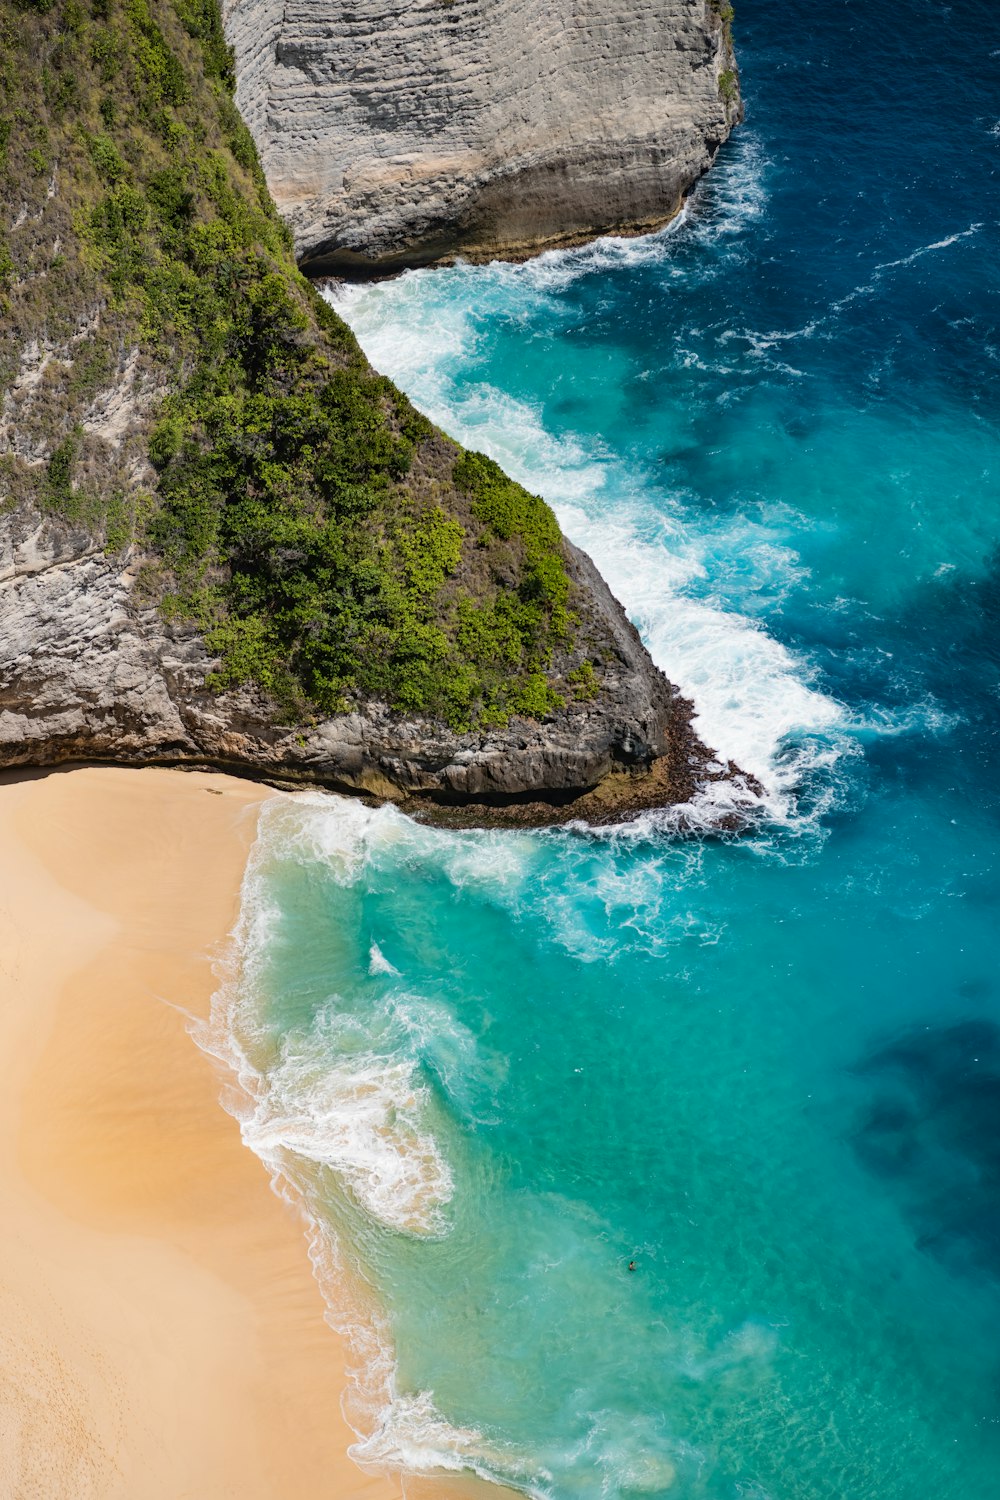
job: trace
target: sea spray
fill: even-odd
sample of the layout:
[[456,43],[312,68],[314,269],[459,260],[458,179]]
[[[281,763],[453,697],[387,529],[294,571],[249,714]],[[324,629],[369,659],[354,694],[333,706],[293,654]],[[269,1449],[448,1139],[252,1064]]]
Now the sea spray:
[[[567,534],[591,555],[639,629],[655,661],[695,704],[697,732],[712,749],[750,773],[764,786],[767,815],[787,821],[795,815],[795,794],[813,769],[822,771],[847,749],[840,706],[810,684],[811,671],[750,616],[733,609],[731,600],[779,599],[800,577],[798,559],[769,524],[740,516],[722,527],[693,528],[683,495],[666,494],[648,475],[572,434],[551,434],[540,409],[484,381],[466,378],[463,367],[475,363],[479,328],[486,317],[510,315],[529,321],[565,319],[560,295],[579,278],[639,266],[669,270],[675,244],[737,235],[763,211],[765,163],[755,140],[742,143],[735,165],[720,169],[723,183],[709,212],[698,204],[661,234],[633,240],[604,239],[582,250],[550,252],[523,266],[457,267],[444,272],[411,272],[384,286],[343,286],[332,300],[354,328],[375,366],[391,375],[429,416],[466,445],[484,450],[552,504]],[[708,793],[709,800],[730,795],[718,785]],[[731,807],[708,808],[705,820]]]

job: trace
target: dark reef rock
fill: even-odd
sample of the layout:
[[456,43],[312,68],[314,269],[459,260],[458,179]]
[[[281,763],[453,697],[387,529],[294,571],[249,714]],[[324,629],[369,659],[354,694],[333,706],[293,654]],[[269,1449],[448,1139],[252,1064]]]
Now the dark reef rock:
[[861,1160],[893,1189],[914,1229],[916,1247],[959,1273],[1000,1277],[1000,1029],[992,1020],[978,1019],[914,1029],[868,1056],[856,1071],[874,1091],[856,1126],[852,1141]]

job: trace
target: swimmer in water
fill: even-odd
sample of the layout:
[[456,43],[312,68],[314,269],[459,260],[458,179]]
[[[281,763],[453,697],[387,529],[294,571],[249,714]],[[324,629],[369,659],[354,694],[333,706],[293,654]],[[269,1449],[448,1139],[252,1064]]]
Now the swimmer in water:
[[627,1268],[629,1272],[635,1272],[637,1268],[635,1260],[630,1260]]

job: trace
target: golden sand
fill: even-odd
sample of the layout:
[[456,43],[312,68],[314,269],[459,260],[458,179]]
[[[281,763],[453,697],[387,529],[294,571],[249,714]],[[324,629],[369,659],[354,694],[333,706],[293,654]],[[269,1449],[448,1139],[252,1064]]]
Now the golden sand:
[[363,1473],[346,1454],[353,1437],[340,1412],[347,1352],[326,1324],[297,1217],[270,1190],[263,1165],[241,1144],[237,1123],[220,1108],[218,1076],[186,1031],[186,1016],[205,1016],[214,986],[212,964],[236,918],[242,873],[266,790],[219,774],[87,768],[0,784],[0,1125],[0,1494],[13,1500],[302,1500],[455,1496],[481,1489],[462,1479],[411,1481]]

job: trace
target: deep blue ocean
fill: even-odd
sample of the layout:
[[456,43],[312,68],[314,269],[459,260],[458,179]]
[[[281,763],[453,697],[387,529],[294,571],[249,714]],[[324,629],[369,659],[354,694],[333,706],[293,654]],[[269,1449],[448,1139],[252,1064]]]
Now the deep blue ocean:
[[318,793],[271,802],[246,880],[239,970],[219,1006],[241,1082],[245,1137],[312,1212],[314,1257],[337,1324],[353,1333],[359,1374],[347,1399],[362,1461],[467,1467],[556,1500],[666,1496],[679,1500],[984,1500],[1000,1494],[1000,367],[1000,11],[976,0],[816,0],[802,8],[739,0],[735,24],[748,116],[679,220],[659,235],[546,255],[524,266],[455,267],[344,290],[337,300],[371,358],[449,433],[495,457],[548,500],[616,589],[662,668],[694,700],[703,739],[759,777],[766,789],[758,828],[740,838],[677,837],[662,814],[618,830],[448,834]]

